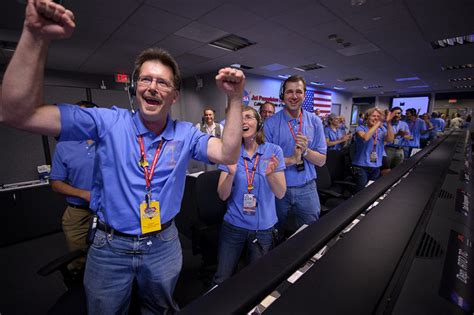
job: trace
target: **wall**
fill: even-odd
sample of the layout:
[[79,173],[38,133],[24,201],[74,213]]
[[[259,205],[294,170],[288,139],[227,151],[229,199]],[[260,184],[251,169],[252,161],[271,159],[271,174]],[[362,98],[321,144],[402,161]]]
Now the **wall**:
[[458,112],[462,114],[463,115],[471,114],[471,116],[474,112],[474,99],[458,99],[456,103],[452,104],[449,103],[448,100],[435,100],[434,103],[434,109],[435,111],[447,114],[450,116]]
[[[216,120],[219,121],[225,118],[226,96],[216,87],[215,80],[215,73],[210,74],[200,75],[197,78],[202,80],[203,88],[197,88],[197,82],[196,78],[189,78],[184,80],[181,99],[182,107],[186,109],[182,116],[184,120],[195,122],[200,122],[204,107],[209,107],[216,109]],[[283,80],[279,80],[250,74],[246,74],[246,85],[244,98],[250,106],[264,102],[267,99],[278,105],[277,110],[281,110],[283,105],[279,99],[279,92],[281,84]],[[344,93],[327,90],[322,90],[332,93],[332,103],[341,104],[341,115],[345,116],[347,121],[349,120],[352,104],[352,95],[349,93]],[[315,89],[308,85],[308,89]]]

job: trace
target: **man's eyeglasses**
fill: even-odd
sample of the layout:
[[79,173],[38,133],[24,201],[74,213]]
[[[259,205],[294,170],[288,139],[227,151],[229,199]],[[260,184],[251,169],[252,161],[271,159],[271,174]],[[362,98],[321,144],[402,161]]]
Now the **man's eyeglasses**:
[[174,87],[171,82],[168,81],[163,79],[150,77],[148,76],[142,76],[138,78],[138,85],[139,85],[143,87],[148,87],[155,81],[157,89],[165,92],[169,92],[174,89]]

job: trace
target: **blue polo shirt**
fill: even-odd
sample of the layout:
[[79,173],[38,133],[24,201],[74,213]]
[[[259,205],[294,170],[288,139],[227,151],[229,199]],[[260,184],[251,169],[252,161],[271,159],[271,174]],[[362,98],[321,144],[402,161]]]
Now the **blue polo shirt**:
[[[238,162],[231,193],[227,202],[227,211],[224,217],[225,221],[235,226],[251,230],[263,230],[268,229],[274,226],[278,220],[277,219],[275,201],[275,196],[268,182],[265,172],[269,161],[274,154],[278,158],[279,164],[275,171],[278,172],[285,170],[285,164],[282,149],[276,145],[267,142],[258,146],[257,152],[250,158],[242,145],[240,157]],[[257,207],[255,215],[247,215],[243,213],[243,206],[244,194],[248,193],[247,186],[247,176],[244,161],[246,159],[250,176],[258,153],[260,156],[254,178],[252,193],[257,197]],[[219,165],[219,169],[228,173],[229,171],[227,165]]]
[[[282,148],[284,157],[289,157],[293,155],[295,145],[295,141],[287,123],[289,123],[296,136],[299,125],[299,119],[292,118],[285,110],[281,110],[266,120],[264,126],[266,141],[276,144]],[[315,114],[302,110],[302,121],[303,123],[302,132],[308,139],[308,148],[322,154],[326,155],[327,147],[322,123],[320,118]],[[316,178],[316,172],[313,164],[304,159],[305,168],[304,171],[298,172],[295,165],[290,166],[285,169],[285,175],[288,188],[289,187],[301,186]]]
[[161,219],[162,224],[174,218],[179,211],[184,190],[185,179],[188,162],[191,158],[208,163],[207,152],[208,141],[210,136],[201,132],[190,123],[186,122],[173,121],[168,117],[166,126],[161,135],[157,135],[149,130],[143,125],[138,113],[133,114],[127,110],[115,107],[111,109],[99,108],[84,109],[77,106],[70,106],[62,103],[59,107],[61,115],[61,129],[60,140],[93,139],[96,143],[96,161],[94,171],[94,183],[91,195],[90,207],[98,213],[100,219],[104,221],[113,228],[124,233],[137,235],[141,234],[139,207],[140,203],[144,201],[146,183],[143,170],[139,165],[140,151],[137,135],[143,136],[147,159],[150,165],[159,143],[163,138],[164,142],[151,184],[152,190],[152,199],[160,201]]
[[[353,165],[365,167],[380,167],[382,164],[382,158],[384,154],[384,140],[387,130],[384,126],[379,127],[378,132],[373,135],[368,141],[365,141],[360,137],[356,134],[360,131],[367,133],[370,128],[365,125],[356,127],[355,132],[356,133],[355,140],[355,153],[354,158],[352,162]],[[375,142],[377,157],[377,162],[370,162],[370,156],[374,146],[374,139],[376,139],[376,144]]]
[[[326,126],[325,128],[324,126],[324,131],[326,139],[329,139],[329,141],[334,141],[338,140],[344,136],[346,134],[345,129],[339,128],[338,128],[334,131],[330,126]],[[330,150],[341,150],[343,147],[343,143],[339,143],[337,144],[332,146],[328,146],[327,149]]]
[[427,130],[426,124],[425,123],[422,119],[418,118],[414,121],[408,121],[406,122],[409,128],[410,132],[414,139],[410,140],[404,140],[403,143],[404,146],[418,148],[420,145],[421,131]]
[[444,130],[444,126],[445,124],[443,119],[439,118],[431,118],[430,120],[434,128],[432,129],[431,133],[433,137],[437,136],[438,132],[442,132]]
[[[52,168],[50,176],[51,180],[65,181],[70,185],[76,188],[90,191],[92,187],[93,173],[96,146],[94,142],[90,145],[85,141],[66,141],[64,142],[59,142],[56,146],[52,164]],[[67,202],[76,205],[85,205],[89,203],[82,198],[71,196],[66,196]]]
[[[408,126],[406,122],[400,120],[395,123],[392,120],[392,127],[394,135],[395,135],[401,130],[409,133],[407,135],[411,134]],[[399,135],[395,137],[393,142],[389,142],[385,145],[391,147],[399,148],[401,147],[404,140],[404,137],[403,137]],[[386,122],[384,125],[386,129]]]

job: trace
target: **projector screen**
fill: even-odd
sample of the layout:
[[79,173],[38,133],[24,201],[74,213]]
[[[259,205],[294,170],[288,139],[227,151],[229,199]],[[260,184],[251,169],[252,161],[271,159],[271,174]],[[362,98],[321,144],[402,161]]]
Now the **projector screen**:
[[391,108],[396,107],[400,107],[402,110],[402,114],[405,114],[407,109],[411,108],[415,108],[419,114],[420,115],[428,112],[429,98],[428,96],[419,96],[417,97],[394,97],[392,100]]

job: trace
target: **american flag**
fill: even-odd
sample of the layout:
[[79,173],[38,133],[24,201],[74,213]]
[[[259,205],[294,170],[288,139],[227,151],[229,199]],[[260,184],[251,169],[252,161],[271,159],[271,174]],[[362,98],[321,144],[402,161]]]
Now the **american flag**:
[[319,109],[321,114],[329,114],[331,111],[331,93],[327,92],[307,90],[305,95],[305,99],[302,105],[303,109],[309,112],[313,112],[317,109]]

